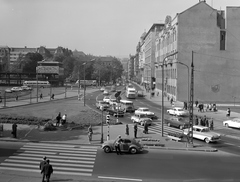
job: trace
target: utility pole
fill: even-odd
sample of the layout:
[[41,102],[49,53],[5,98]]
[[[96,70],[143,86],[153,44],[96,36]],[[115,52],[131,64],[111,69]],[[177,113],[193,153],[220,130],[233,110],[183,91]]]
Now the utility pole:
[[189,116],[189,124],[190,126],[188,135],[189,139],[189,147],[193,147],[193,110],[194,94],[194,65],[193,63],[194,53],[192,50],[192,56],[191,71],[191,82],[190,95]]

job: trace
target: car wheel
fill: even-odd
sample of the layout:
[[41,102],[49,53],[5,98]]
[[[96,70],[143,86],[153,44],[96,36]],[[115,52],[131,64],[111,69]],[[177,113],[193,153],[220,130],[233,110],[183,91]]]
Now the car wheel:
[[226,122],[225,127],[227,127],[228,129],[229,126]]
[[171,124],[170,123],[167,124],[170,128]]
[[104,147],[104,152],[106,153],[110,153],[111,152],[111,148],[109,146],[105,146],[107,147]]
[[211,141],[207,138],[206,137],[204,141],[207,143],[209,143]]
[[130,148],[130,153],[132,154],[136,154],[137,153],[137,149],[135,147],[131,147],[133,148]]

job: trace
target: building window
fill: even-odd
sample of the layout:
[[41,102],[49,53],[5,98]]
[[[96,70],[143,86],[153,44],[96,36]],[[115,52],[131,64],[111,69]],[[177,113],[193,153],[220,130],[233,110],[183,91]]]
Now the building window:
[[225,46],[226,32],[224,31],[220,31],[220,50],[225,50]]

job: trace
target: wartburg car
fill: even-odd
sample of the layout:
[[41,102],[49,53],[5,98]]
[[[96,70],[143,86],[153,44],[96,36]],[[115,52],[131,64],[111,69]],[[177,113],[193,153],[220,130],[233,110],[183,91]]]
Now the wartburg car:
[[185,118],[179,117],[171,117],[167,119],[165,119],[165,124],[166,124],[170,127],[176,127],[180,129],[188,128],[189,126],[189,121],[184,119]]
[[[132,154],[135,154],[142,151],[143,149],[143,147],[141,143],[133,138],[124,138],[123,136],[121,144],[120,145],[121,152],[128,152]],[[106,141],[102,144],[102,149],[103,149],[105,153],[115,152],[115,144],[118,139],[118,138],[114,140],[110,140]]]
[[178,107],[174,107],[171,109],[167,110],[167,113],[171,115],[180,116],[188,116],[189,115],[188,111],[181,109],[183,108]]
[[[219,141],[221,136],[220,135],[220,134],[210,131],[211,130],[207,127],[195,125],[193,127],[193,138],[194,138],[205,141],[206,143],[215,142]],[[189,133],[189,129],[184,129],[183,131],[184,135],[188,135]]]
[[150,108],[145,107],[142,107],[138,108],[136,111],[135,109],[135,114],[143,114],[152,119],[155,118],[155,113],[152,112],[148,109]]

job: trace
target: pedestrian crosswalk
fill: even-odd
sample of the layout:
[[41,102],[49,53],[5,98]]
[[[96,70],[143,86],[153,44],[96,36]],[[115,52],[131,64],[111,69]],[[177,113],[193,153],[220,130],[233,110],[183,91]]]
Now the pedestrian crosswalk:
[[42,143],[27,143],[19,149],[14,155],[8,157],[5,161],[0,164],[0,170],[9,170],[18,171],[35,172],[40,173],[39,165],[42,160],[43,156],[46,156],[50,160],[50,164],[52,165],[54,170],[54,174],[76,175],[85,176],[91,176],[92,174],[98,147],[97,146],[71,145],[58,144]]
[[[177,133],[175,134],[179,133],[179,134],[183,132],[183,131],[177,128],[167,126],[165,123],[163,127],[163,132],[165,136],[169,133]],[[148,131],[151,132],[158,134],[161,134],[162,130],[162,127],[161,123],[154,123],[154,124],[148,127]],[[144,126],[138,126],[143,129],[144,129]]]

